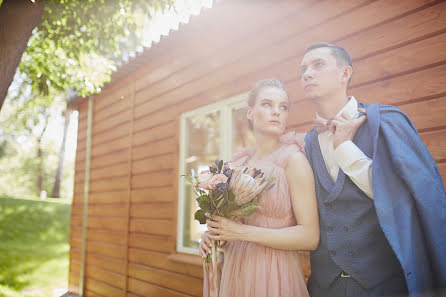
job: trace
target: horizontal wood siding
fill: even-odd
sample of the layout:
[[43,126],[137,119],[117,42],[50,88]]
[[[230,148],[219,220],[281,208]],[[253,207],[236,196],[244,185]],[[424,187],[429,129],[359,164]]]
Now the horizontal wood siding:
[[[378,102],[397,106],[409,115],[417,127],[421,138],[436,160],[445,182],[446,178],[446,54],[446,2],[430,0],[391,1],[387,0],[293,1],[245,1],[225,0],[199,15],[138,57],[139,68],[128,76],[107,86],[102,93],[94,96],[85,287],[85,296],[201,296],[202,284],[202,267],[177,262],[168,256],[175,253],[179,146],[179,117],[184,112],[248,91],[251,85],[259,79],[277,77],[286,83],[293,103],[289,129],[304,133],[311,128],[316,109],[310,102],[303,100],[300,88],[299,62],[309,43],[320,41],[333,42],[345,47],[353,59],[354,73],[348,92],[364,103]],[[69,287],[71,292],[78,293],[80,281],[82,225],[85,173],[88,105],[86,101],[80,105],[73,208],[71,218]],[[302,263],[307,277],[310,271],[308,253],[301,253]]]

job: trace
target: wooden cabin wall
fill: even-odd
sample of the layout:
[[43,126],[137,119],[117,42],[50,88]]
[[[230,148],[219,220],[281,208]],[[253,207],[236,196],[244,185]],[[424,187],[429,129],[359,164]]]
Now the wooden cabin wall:
[[[142,55],[139,68],[123,79],[112,83],[100,94],[94,97],[85,289],[85,296],[201,296],[202,270],[199,265],[182,263],[170,258],[175,253],[179,138],[179,118],[182,113],[246,91],[259,79],[275,77],[284,81],[289,89],[293,103],[290,130],[309,131],[315,112],[314,106],[301,98],[299,64],[307,45],[319,41],[333,42],[345,47],[353,58],[354,72],[349,93],[364,103],[378,102],[398,106],[410,116],[419,130],[422,139],[433,155],[445,181],[446,172],[446,1],[413,0],[397,1],[386,0],[292,1],[242,1],[224,0],[195,18]],[[78,294],[80,269],[88,103],[80,104],[73,208],[71,220],[69,290]],[[305,273],[309,273],[308,258],[304,256]]]

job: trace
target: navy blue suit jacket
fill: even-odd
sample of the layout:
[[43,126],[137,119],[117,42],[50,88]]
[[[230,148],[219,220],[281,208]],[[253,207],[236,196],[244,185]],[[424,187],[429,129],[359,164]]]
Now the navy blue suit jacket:
[[442,179],[438,168],[433,158],[421,140],[413,123],[402,111],[395,107],[375,103],[365,107],[367,112],[369,131],[373,137],[374,149],[372,171],[372,184],[375,206],[380,225],[397,257],[404,271],[410,296],[419,296],[423,292],[435,292],[441,290],[444,294],[446,286],[446,196]]

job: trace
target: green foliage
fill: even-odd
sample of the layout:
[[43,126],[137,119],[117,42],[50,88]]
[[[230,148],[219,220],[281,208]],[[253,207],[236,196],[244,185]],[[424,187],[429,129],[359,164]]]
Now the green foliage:
[[0,139],[0,160],[4,157],[8,155],[14,155],[15,152],[11,149],[11,145],[4,139]]
[[[46,98],[42,96],[22,96],[15,100],[10,97],[7,98],[0,114],[0,143],[6,143],[4,153],[0,160],[0,195],[19,196],[25,197],[37,195],[37,180],[39,165],[43,171],[43,190],[52,194],[60,144],[51,139],[49,133],[45,133],[46,127],[51,126],[55,133],[55,127],[61,130],[63,129],[62,111],[65,109],[66,103],[63,97]],[[72,197],[74,161],[67,158],[64,167],[64,177],[61,190],[63,197]],[[37,154],[39,146],[42,152],[42,157],[38,159]]]
[[[232,215],[230,215],[231,212],[239,208],[239,207],[235,201],[231,201],[228,199],[227,203],[224,204],[221,208],[221,213],[226,217],[232,217]],[[229,192],[232,193],[232,191]]]
[[235,209],[229,212],[229,215],[232,216],[237,217],[246,218],[250,216],[255,212],[258,207],[258,205],[256,201],[254,201],[246,204],[237,209]]
[[222,170],[223,164],[223,160],[216,160],[215,162],[217,166],[217,170],[220,171]]
[[194,219],[199,221],[201,225],[206,223],[206,219],[207,219],[205,215],[205,211],[202,209],[200,209],[195,212]]
[[115,69],[115,65],[122,55],[128,55],[138,47],[141,36],[138,36],[141,28],[145,23],[145,18],[149,18],[154,12],[168,8],[173,4],[174,0],[133,1],[129,0],[89,0],[83,1],[50,0],[46,1],[41,23],[33,32],[19,67],[20,72],[26,75],[25,83],[31,85],[34,91],[47,96],[51,87],[58,91],[65,91],[71,86],[82,96],[99,92],[104,83],[110,80],[110,75]]
[[71,206],[69,202],[58,203],[43,201],[38,201],[8,198],[0,198],[0,296],[13,297],[34,297],[53,296],[53,290],[59,288],[67,288],[68,284],[69,236]]
[[200,208],[202,209],[211,211],[211,206],[212,208],[211,201],[211,200],[209,195],[201,195],[196,199]]
[[[217,184],[217,190],[208,190],[207,192],[202,189],[198,188],[198,176],[192,176],[182,175],[190,184],[194,186],[197,196],[196,200],[199,208],[194,215],[195,220],[199,220],[200,224],[205,224],[207,219],[205,215],[207,213],[209,214],[211,219],[215,215],[221,216],[233,219],[237,217],[242,218],[246,218],[252,215],[258,207],[257,199],[243,205],[237,205],[234,192],[229,188],[229,184],[231,177],[228,178],[227,184]],[[214,174],[223,174],[223,160],[216,160],[214,165],[209,166],[209,171]],[[221,192],[218,190],[220,185],[226,186],[225,190]],[[274,178],[272,178],[268,181],[268,185],[273,182]],[[260,169],[258,172],[261,173]]]
[[[43,190],[50,194],[54,185],[54,178],[57,165],[58,155],[57,148],[52,141],[45,141],[42,145],[43,155],[41,159],[36,158],[36,143],[29,143],[29,150],[25,150],[21,148],[16,143],[14,155],[8,155],[0,160],[0,166],[2,174],[0,176],[0,195],[17,196],[29,197],[37,195],[37,186],[36,184],[39,164],[42,163],[43,175]],[[72,197],[72,189],[73,173],[71,172],[74,167],[73,162],[67,162],[64,174],[65,175],[62,186],[62,193],[64,197]]]

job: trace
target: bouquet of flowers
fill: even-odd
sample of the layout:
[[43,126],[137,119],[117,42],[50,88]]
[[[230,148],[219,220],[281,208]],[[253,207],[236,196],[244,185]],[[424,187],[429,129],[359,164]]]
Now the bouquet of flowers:
[[[208,170],[201,171],[197,176],[192,172],[192,176],[183,176],[193,185],[199,208],[195,214],[195,219],[202,224],[206,223],[206,218],[205,213],[210,213],[210,220],[215,215],[232,219],[239,218],[246,218],[253,214],[258,207],[258,199],[262,194],[273,186],[274,177],[268,177],[260,170],[247,166],[239,166],[233,167],[230,162],[223,163],[223,160],[216,160],[215,165],[211,165]],[[217,255],[217,243],[212,243],[213,276],[217,275],[216,257]],[[217,277],[214,277],[214,296],[218,296],[217,285]],[[209,254],[205,261],[209,263],[210,259]]]

